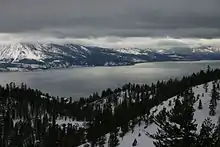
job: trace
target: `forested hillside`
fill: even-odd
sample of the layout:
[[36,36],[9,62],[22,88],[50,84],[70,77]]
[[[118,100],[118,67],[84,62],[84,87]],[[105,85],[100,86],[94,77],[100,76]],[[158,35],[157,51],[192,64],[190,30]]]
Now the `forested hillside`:
[[[163,102],[159,105],[154,107],[150,110],[149,121],[142,121],[135,126],[134,129],[129,131],[123,138],[119,138],[119,147],[123,147],[132,146],[132,144],[136,144],[137,147],[173,146],[177,145],[183,147],[187,145],[190,146],[208,147],[213,146],[219,147],[219,132],[220,120],[219,116],[220,112],[219,89],[219,80],[210,82],[197,86],[188,89],[183,93],[179,95],[173,97]],[[107,141],[105,146],[108,146]],[[189,132],[184,132],[187,130]]]
[[[202,111],[204,109],[209,111],[208,115],[215,120],[215,116],[218,111],[219,88],[220,70],[218,69],[213,70],[209,68],[205,71],[201,71],[190,76],[186,76],[180,79],[171,79],[167,81],[159,81],[150,85],[142,85],[129,83],[120,88],[104,90],[101,94],[95,93],[87,98],[82,98],[78,101],[72,101],[72,98],[53,97],[36,90],[29,88],[24,84],[18,85],[11,83],[0,87],[1,117],[1,137],[0,142],[2,147],[13,147],[17,146],[22,147],[30,147],[34,146],[41,147],[60,147],[89,146],[106,146],[110,147],[121,146],[141,146],[150,147],[155,145],[156,147],[169,146],[177,146],[181,147],[190,146],[206,146],[213,142],[213,146],[218,145],[219,140],[219,131],[218,126],[214,127],[211,123],[210,119],[206,119],[202,125],[195,125],[199,122],[194,121],[194,116],[198,114],[197,108]],[[137,133],[144,140],[149,140],[152,142],[143,142],[143,146],[137,138],[127,139],[129,134],[131,135]],[[204,93],[196,92],[194,87],[204,84]],[[146,129],[143,134],[140,130],[141,128]],[[208,90],[212,95],[208,98],[209,95]],[[208,103],[209,109],[206,108]]]

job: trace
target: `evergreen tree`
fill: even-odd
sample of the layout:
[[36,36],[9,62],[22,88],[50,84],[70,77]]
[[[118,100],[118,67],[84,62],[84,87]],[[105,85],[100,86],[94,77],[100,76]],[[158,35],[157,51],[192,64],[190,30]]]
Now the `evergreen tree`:
[[123,137],[129,130],[128,123],[124,123],[121,127],[121,132],[120,136]]
[[132,144],[133,147],[137,146],[137,140],[135,138]]
[[[218,91],[215,83],[213,83],[213,84],[212,90],[211,97],[217,101],[218,99],[219,101],[219,92]],[[217,105],[217,103],[214,104]]]
[[199,101],[198,109],[201,110],[203,108],[201,98]]
[[217,147],[220,146],[220,118],[219,116],[218,121],[213,134],[214,141],[214,145]]
[[157,147],[167,147],[182,146],[180,147],[190,146],[194,145],[196,141],[196,126],[195,122],[193,118],[194,111],[193,105],[195,101],[195,98],[191,90],[189,90],[184,94],[184,98],[182,102],[180,102],[176,100],[174,108],[172,109],[170,113],[163,117],[166,117],[166,121],[156,118],[155,121],[159,128],[156,134],[150,135],[154,140],[155,138],[154,145]]
[[206,82],[203,86],[205,90],[206,94],[208,91],[208,83]]
[[99,136],[97,144],[100,146],[98,147],[104,147],[104,146],[106,139],[105,135],[100,137]]
[[216,113],[215,109],[216,110],[215,102],[214,101],[216,100],[212,99],[210,101],[209,110],[210,108],[209,114],[210,116],[214,116]]
[[215,126],[210,119],[211,118],[206,118],[201,127],[200,133],[198,137],[197,146],[202,147],[206,147],[213,146],[214,142],[213,139],[213,135]]
[[115,147],[119,145],[119,140],[117,136],[117,133],[113,132],[115,133],[110,133],[110,136],[108,142],[108,147]]
[[210,116],[214,116],[216,114],[215,110],[216,112],[217,101],[219,98],[219,94],[216,88],[215,83],[213,83],[212,91],[211,95],[210,106],[209,104],[210,113],[209,111]]
[[220,90],[220,85],[218,81],[217,85],[217,89]]
[[170,99],[169,102],[168,106],[171,106],[172,105],[172,101]]

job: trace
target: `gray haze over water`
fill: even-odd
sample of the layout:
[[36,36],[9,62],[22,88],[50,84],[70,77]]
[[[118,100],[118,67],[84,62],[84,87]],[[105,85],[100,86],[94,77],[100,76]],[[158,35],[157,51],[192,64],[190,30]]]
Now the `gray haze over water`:
[[132,66],[110,67],[92,67],[78,68],[57,70],[53,70],[30,72],[18,72],[4,73],[0,73],[0,84],[5,84],[11,82],[15,82],[18,84],[22,82],[26,83],[32,88],[37,88],[52,95],[57,96],[72,96],[76,100],[83,96],[87,96],[93,92],[100,92],[107,88],[116,88],[121,86],[126,83],[130,82],[135,83],[145,83],[150,84],[158,80],[166,80],[172,77],[180,77],[184,75],[188,75],[194,72],[200,71],[202,69],[206,69],[209,64],[213,68],[220,68],[220,61],[197,61],[195,62],[163,62],[147,63],[139,64]]

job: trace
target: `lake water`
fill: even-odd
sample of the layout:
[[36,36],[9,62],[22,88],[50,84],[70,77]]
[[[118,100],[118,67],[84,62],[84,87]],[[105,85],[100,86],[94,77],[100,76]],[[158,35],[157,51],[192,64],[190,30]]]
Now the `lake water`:
[[200,71],[202,69],[206,69],[209,64],[213,68],[220,68],[220,61],[197,61],[195,62],[159,62],[138,64],[133,66],[107,67],[91,67],[79,68],[67,69],[51,70],[31,72],[18,72],[4,73],[0,73],[0,84],[5,84],[11,82],[15,82],[19,85],[22,81],[32,88],[36,88],[55,96],[72,96],[76,100],[83,96],[87,96],[93,92],[100,92],[107,88],[116,88],[121,86],[126,83],[130,82],[139,83],[145,83],[149,84],[158,80],[165,80],[171,77],[180,77],[184,75],[188,75],[194,72]]

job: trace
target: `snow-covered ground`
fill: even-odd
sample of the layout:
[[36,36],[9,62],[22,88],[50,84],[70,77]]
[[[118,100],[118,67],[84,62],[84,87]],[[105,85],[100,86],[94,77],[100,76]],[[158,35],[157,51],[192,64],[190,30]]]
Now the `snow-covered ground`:
[[56,120],[56,124],[58,124],[60,126],[64,125],[62,124],[68,125],[69,124],[73,125],[77,127],[86,127],[86,122],[73,120],[70,118],[65,118],[67,119],[63,118],[60,118]]
[[148,49],[134,48],[115,48],[114,50],[118,51],[119,52],[128,54],[141,55],[139,54],[144,55],[148,55],[148,52],[146,51],[152,52],[152,50]]
[[[220,114],[220,101],[218,101],[218,104],[216,110],[216,115],[214,116],[210,116],[209,113],[209,103],[211,98],[212,82],[208,83],[208,90],[206,94],[204,87],[204,84],[197,86],[193,87],[192,89],[196,98],[199,95],[202,102],[203,108],[204,109],[198,110],[199,100],[196,101],[194,105],[195,112],[194,115],[194,120],[195,118],[197,125],[199,131],[204,120],[209,116],[212,121],[212,122],[216,124],[218,120],[218,118]],[[131,131],[126,134],[123,138],[119,138],[120,142],[120,143],[119,147],[132,147],[132,144],[135,139],[137,140],[137,147],[154,147],[153,142],[154,140],[146,135],[146,133],[154,134],[157,130],[157,125],[153,123],[147,127],[146,126],[144,122],[142,122],[140,126],[137,125],[134,129],[134,130],[133,134]],[[174,101],[177,97],[178,96],[174,96],[161,104],[157,106],[152,108],[150,112],[151,115],[155,116],[165,107],[167,111],[168,111],[174,107]],[[106,135],[107,139],[105,146],[106,147],[107,147],[108,138],[109,134]],[[169,101],[172,101],[171,105],[169,107]],[[180,100],[182,99],[180,96]],[[79,146],[83,147],[83,145]]]

